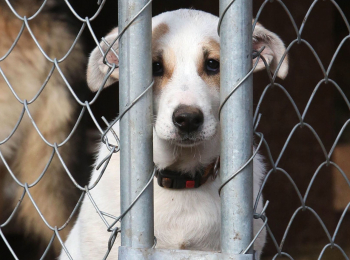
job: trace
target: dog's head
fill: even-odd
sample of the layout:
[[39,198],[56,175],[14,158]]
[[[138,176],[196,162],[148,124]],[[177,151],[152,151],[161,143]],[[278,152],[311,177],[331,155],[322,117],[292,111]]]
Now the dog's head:
[[[176,11],[163,13],[153,18],[152,47],[154,86],[154,111],[155,119],[154,126],[156,138],[163,142],[167,142],[173,146],[178,146],[183,148],[190,147],[200,147],[209,142],[219,143],[219,123],[218,118],[220,78],[220,48],[217,30],[218,17],[201,11],[181,9]],[[253,37],[253,49],[258,50],[265,46],[262,54],[270,66],[271,71],[275,70],[285,50],[284,44],[277,35],[267,30],[261,25],[257,23]],[[103,63],[101,52],[96,48],[91,55],[88,70],[88,84],[93,91],[98,89],[108,69]],[[286,76],[288,69],[286,58],[276,75],[282,78]],[[112,74],[105,86],[117,81],[120,73],[117,68]],[[106,38],[107,42],[112,42],[118,34],[118,30],[114,29]],[[106,57],[110,63],[118,63],[117,57],[110,51]],[[255,70],[260,70],[265,68],[261,58]],[[104,50],[108,49],[102,41],[101,45]],[[218,151],[213,152],[213,156],[217,156]],[[117,51],[117,42],[113,47]]]

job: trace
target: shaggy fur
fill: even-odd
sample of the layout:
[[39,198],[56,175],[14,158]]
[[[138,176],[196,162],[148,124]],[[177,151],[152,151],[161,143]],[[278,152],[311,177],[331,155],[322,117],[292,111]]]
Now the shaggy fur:
[[[165,73],[161,76],[155,76],[154,95],[153,99],[155,120],[154,125],[153,156],[156,166],[161,169],[168,168],[172,170],[193,174],[199,167],[205,167],[214,161],[220,154],[220,133],[218,116],[220,79],[218,75],[210,75],[202,68],[208,59],[220,59],[219,38],[216,31],[218,18],[210,14],[194,10],[179,10],[161,14],[152,19],[153,29],[153,62],[162,62]],[[158,248],[183,249],[217,251],[220,247],[220,198],[218,194],[220,179],[210,179],[204,185],[195,189],[177,190],[162,188],[154,181],[154,202],[155,234]],[[78,219],[65,244],[74,260],[101,259],[107,250],[107,243],[110,235],[87,197],[85,197]],[[101,181],[91,192],[99,208],[116,216],[120,215],[120,194],[118,189],[120,182],[119,172],[120,162],[119,154],[114,154]],[[192,143],[185,142],[172,121],[174,110],[180,105],[186,105],[198,108],[203,112],[204,124],[189,137]],[[253,47],[258,49],[260,45],[266,45],[265,51],[266,59],[272,65],[279,61],[285,49],[281,40],[259,24],[255,30]],[[88,82],[91,89],[96,90],[101,82],[106,69],[102,61],[102,57],[97,48],[91,54],[88,71]],[[264,171],[262,159],[258,154],[254,159],[254,197],[256,197]],[[259,256],[265,242],[266,231],[264,230],[253,245]],[[110,152],[101,144],[97,163]],[[117,259],[119,239],[110,253],[110,259]],[[277,75],[286,77],[288,65],[285,61]],[[254,220],[254,233],[262,226],[262,220]],[[115,70],[108,84],[118,79],[120,73]],[[116,28],[106,39],[110,42],[117,36]],[[100,172],[94,170],[90,183],[94,183]],[[110,62],[119,62],[113,54],[109,53],[107,57]],[[63,250],[59,260],[69,259]],[[119,125],[115,124],[114,129],[119,134]],[[258,212],[262,210],[262,200],[258,206]],[[101,42],[102,47],[106,50],[106,46]],[[260,63],[258,69],[264,69]],[[109,140],[115,139],[109,135]]]
[[[44,137],[51,143],[60,143],[68,136],[77,117],[77,106],[60,75],[56,70],[45,88],[36,101],[29,105],[30,113]],[[29,101],[34,97],[46,79],[52,66],[41,53],[26,28],[19,41],[8,57],[0,62],[0,66],[8,80],[20,99]],[[40,137],[31,122],[26,113],[18,129],[9,141],[0,146],[0,150],[12,171],[20,182],[31,184],[36,180],[45,167],[52,152],[52,148],[48,147]],[[55,156],[44,177],[37,185],[30,189],[31,194],[48,223],[53,226],[60,226],[65,223],[71,212],[79,194],[67,176],[57,156]],[[74,34],[68,30],[67,22],[50,10],[57,7],[52,0],[38,17],[28,22],[32,31],[40,44],[49,57],[61,59],[69,49],[75,38]],[[27,195],[26,195],[12,222],[2,230],[7,235],[18,233],[32,239],[38,239],[46,246],[54,232],[46,227]],[[23,106],[16,99],[10,90],[2,76],[0,76],[0,142],[9,135],[19,119]],[[5,168],[4,163],[0,159],[0,223],[2,224],[10,215],[23,192],[22,188],[16,183]],[[0,54],[1,58],[9,50],[18,34],[22,23],[10,10],[4,1],[0,5]],[[84,73],[84,64],[85,58],[80,44],[78,44],[65,62],[60,63],[61,70],[73,86]],[[71,168],[78,163],[75,159],[79,149],[85,147],[78,145],[77,135],[74,135],[71,142],[59,149],[69,168],[75,173],[76,168]],[[39,8],[42,1],[28,1],[17,0],[11,2],[19,14],[30,17]],[[57,254],[61,248],[56,238],[54,249]],[[69,227],[60,233],[64,240],[70,229]],[[81,169],[80,174],[87,170]]]

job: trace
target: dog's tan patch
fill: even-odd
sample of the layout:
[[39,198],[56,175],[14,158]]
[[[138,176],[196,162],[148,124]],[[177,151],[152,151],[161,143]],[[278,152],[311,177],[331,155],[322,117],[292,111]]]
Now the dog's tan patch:
[[152,35],[152,39],[153,47],[155,46],[154,44],[158,42],[160,38],[169,32],[169,28],[167,24],[163,23],[161,23],[153,29]]
[[205,67],[206,65],[206,61],[210,59],[214,59],[215,60],[220,61],[220,44],[215,40],[211,38],[209,41],[203,43],[203,51],[200,55],[197,61],[197,71],[199,76],[210,86],[215,88],[219,88],[220,84],[220,73],[219,73],[212,75],[207,74]]
[[159,62],[163,65],[164,73],[162,76],[158,76],[154,77],[154,83],[155,81],[154,88],[153,88],[156,93],[162,90],[167,84],[172,77],[174,69],[175,69],[175,54],[172,49],[168,48],[164,50],[160,50],[158,54],[153,58],[153,62]]
[[185,248],[186,250],[186,243],[182,243],[180,247],[180,249],[184,250]]
[[155,84],[154,85],[154,91],[157,93],[166,86],[168,82],[171,78],[175,67],[175,55],[172,49],[167,46],[163,44],[161,39],[169,32],[169,28],[167,24],[162,23],[153,29],[152,36],[152,61],[161,63],[163,66],[164,72],[163,76],[154,77]]

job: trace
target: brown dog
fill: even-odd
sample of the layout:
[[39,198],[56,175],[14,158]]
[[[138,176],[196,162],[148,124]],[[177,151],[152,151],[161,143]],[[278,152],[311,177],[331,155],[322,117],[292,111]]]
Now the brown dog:
[[[11,133],[19,119],[24,106],[17,99],[2,76],[0,76],[0,151],[9,167],[19,182],[31,184],[37,180],[47,164],[53,152],[53,148],[48,146],[42,139],[34,127],[26,112],[18,128],[8,141],[3,142]],[[44,89],[36,100],[27,106],[31,115],[40,131],[49,143],[60,143],[67,138],[77,120],[79,107],[56,69]],[[32,100],[38,92],[48,76],[53,66],[42,54],[32,38],[27,28],[25,28],[18,42],[10,54],[4,60],[0,60],[0,67],[9,82],[20,100]],[[80,193],[73,185],[66,173],[56,153],[43,178],[33,187],[29,191],[47,222],[53,227],[60,227],[67,221]],[[51,9],[56,7],[54,1],[48,1],[48,3],[39,15],[28,23],[38,42],[49,57],[60,59],[65,56],[72,44],[76,35],[68,30],[68,24]],[[27,193],[12,220],[6,226],[1,228],[6,237],[10,237],[15,233],[19,233],[27,239],[39,239],[46,248],[54,232],[46,226],[29,198]],[[4,162],[0,158],[0,226],[8,219],[25,190],[11,176]],[[16,17],[4,1],[0,2],[0,59],[7,53],[13,44],[21,28],[23,22]],[[84,80],[84,63],[85,59],[79,42],[65,61],[59,64],[60,68],[73,87],[75,80]],[[77,139],[82,137],[75,133],[69,142],[59,149],[60,153],[71,172],[77,172],[78,149],[83,148]],[[19,15],[31,17],[39,8],[43,1],[15,0],[11,2]],[[60,251],[60,246],[56,238],[53,247],[56,253]],[[70,229],[66,228],[59,233],[64,240]],[[83,175],[84,169],[79,169],[79,174]]]

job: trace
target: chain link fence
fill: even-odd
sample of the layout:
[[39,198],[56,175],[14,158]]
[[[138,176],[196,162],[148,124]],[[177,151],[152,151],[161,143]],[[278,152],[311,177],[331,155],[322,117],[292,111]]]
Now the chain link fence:
[[[272,167],[268,172],[262,184],[261,191],[263,190],[266,183],[272,173],[276,173],[285,175],[294,188],[296,195],[300,201],[300,206],[294,212],[289,222],[282,239],[278,244],[267,224],[267,229],[278,253],[274,256],[273,260],[282,255],[286,256],[290,259],[295,259],[290,255],[283,251],[284,244],[290,231],[291,227],[299,212],[304,211],[310,211],[314,217],[320,224],[329,241],[324,247],[317,258],[321,260],[327,248],[338,248],[345,260],[349,258],[342,247],[337,244],[336,239],[338,233],[345,216],[350,206],[350,202],[345,208],[333,233],[327,228],[322,219],[314,209],[307,205],[307,198],[320,171],[324,167],[332,165],[342,174],[346,183],[350,186],[349,179],[342,169],[335,163],[331,159],[334,150],[344,132],[349,121],[346,121],[337,136],[330,150],[327,152],[325,146],[312,125],[308,124],[305,119],[314,98],[323,83],[330,84],[339,91],[349,108],[349,101],[345,94],[339,85],[333,80],[329,76],[331,70],[340,50],[343,46],[349,36],[344,37],[336,50],[330,63],[326,69],[317,53],[311,44],[307,40],[303,39],[303,31],[309,17],[318,1],[313,1],[301,25],[298,27],[286,4],[282,1],[276,1],[281,6],[292,24],[295,31],[296,39],[289,43],[287,49],[287,53],[295,44],[305,44],[310,50],[316,59],[323,74],[323,76],[315,87],[303,112],[301,112],[286,88],[281,84],[275,83],[276,75],[269,76],[270,82],[264,90],[259,100],[254,116],[254,121],[256,125],[260,119],[259,109],[264,99],[266,93],[273,88],[281,89],[292,105],[299,120],[299,121],[292,129],[280,152],[278,157],[274,160],[269,150],[269,146],[265,139],[263,142],[268,152],[268,157]],[[296,130],[304,127],[308,128],[317,140],[324,154],[324,161],[318,167],[308,185],[304,197],[292,177],[285,169],[279,167],[279,163],[285,152]],[[350,29],[348,21],[336,1],[329,0],[339,12],[348,30]],[[257,14],[256,19],[258,20],[264,8],[270,1],[264,1]]]
[[[121,220],[137,202],[141,195],[153,181],[155,170],[151,173],[144,187],[120,216],[114,216],[109,213],[100,210],[90,192],[98,183],[101,179],[112,156],[120,151],[120,139],[111,127],[131,110],[133,106],[152,89],[153,82],[146,87],[119,115],[113,122],[109,123],[104,119],[105,125],[100,125],[93,113],[91,107],[98,98],[109,77],[117,66],[116,64],[109,64],[105,57],[110,50],[118,57],[117,53],[112,48],[115,42],[121,38],[134,22],[150,5],[152,1],[148,1],[131,20],[127,23],[114,41],[109,44],[103,37],[102,40],[108,47],[107,51],[103,51],[91,25],[101,12],[106,0],[98,1],[99,6],[95,14],[90,17],[80,17],[68,0],[64,0],[70,10],[81,24],[81,28],[68,52],[62,58],[52,57],[46,53],[31,28],[29,21],[35,19],[49,1],[45,0],[35,14],[29,17],[19,15],[9,0],[5,0],[12,12],[23,25],[8,52],[0,58],[0,73],[17,101],[23,108],[16,124],[5,139],[0,140],[0,158],[7,170],[7,174],[22,188],[23,192],[16,206],[5,222],[0,223],[0,235],[11,253],[14,259],[19,259],[1,230],[11,223],[25,196],[30,199],[41,219],[53,235],[41,259],[45,258],[54,241],[58,240],[66,253],[72,260],[59,232],[65,229],[78,210],[84,196],[88,196],[101,220],[106,226],[107,232],[111,233],[107,251],[103,259],[107,258],[116,238],[121,231],[118,224]],[[347,120],[339,132],[330,150],[328,151],[312,125],[307,122],[305,118],[314,99],[322,83],[331,85],[339,92],[350,111],[350,102],[341,87],[333,80],[329,76],[339,52],[349,38],[350,33],[350,25],[345,15],[335,0],[326,0],[334,5],[339,12],[348,30],[349,34],[343,38],[327,68],[323,64],[314,48],[303,36],[303,31],[309,17],[319,0],[313,1],[302,23],[298,26],[288,8],[286,1],[278,0],[264,0],[253,23],[253,29],[268,3],[273,2],[280,5],[285,13],[287,19],[291,22],[295,32],[295,39],[287,44],[287,50],[280,61],[275,73],[271,74],[270,70],[263,56],[260,54],[264,48],[253,51],[252,56],[256,59],[251,70],[235,85],[220,106],[220,111],[235,92],[239,89],[245,87],[245,82],[252,74],[260,59],[264,61],[269,82],[260,97],[254,113],[253,124],[254,134],[257,139],[255,151],[247,161],[243,163],[239,169],[224,181],[218,192],[224,189],[225,185],[242,173],[251,162],[257,153],[264,147],[267,152],[266,156],[271,166],[264,179],[258,195],[255,199],[252,218],[261,219],[264,223],[262,228],[241,253],[246,255],[260,233],[265,227],[277,253],[271,259],[277,259],[284,257],[291,259],[299,259],[284,250],[284,245],[291,227],[300,211],[309,211],[319,223],[328,239],[317,259],[321,259],[328,248],[337,248],[346,260],[350,258],[337,241],[337,234],[341,228],[345,228],[342,224],[350,206],[350,201],[343,212],[334,231],[328,229],[319,215],[312,207],[308,206],[307,199],[317,177],[322,168],[332,165],[340,172],[346,183],[350,186],[350,182],[346,174],[331,158],[335,148],[349,123],[350,119]],[[66,87],[74,98],[75,102],[81,107],[81,111],[75,124],[67,137],[60,143],[51,142],[47,140],[31,114],[30,105],[38,99],[49,81],[54,71],[58,72],[65,83]],[[100,174],[95,183],[89,186],[81,186],[74,178],[61,153],[59,148],[65,146],[75,132],[85,114],[89,115],[102,136],[101,140],[110,152],[108,156],[96,164],[96,169],[101,169]],[[23,99],[18,95],[1,67],[1,62],[7,59],[15,47],[25,28],[29,32],[42,56],[50,63],[52,67],[44,83],[34,97],[30,100]],[[25,114],[29,116],[32,124],[43,142],[53,150],[47,165],[37,179],[31,183],[23,183],[18,179],[1,151],[2,146],[8,142],[16,132]],[[64,62],[74,50],[84,30],[88,30],[99,48],[109,69],[93,99],[89,101],[79,99],[69,81],[60,67],[60,63]],[[31,189],[40,183],[54,157],[58,156],[60,162],[64,168],[67,175],[76,188],[81,192],[81,196],[66,223],[60,226],[48,222],[31,194]],[[303,44],[309,48],[317,61],[323,75],[310,97],[305,109],[301,112],[292,97],[282,83],[277,83],[276,78],[278,70],[292,47],[298,44]],[[280,166],[280,161],[291,142],[293,135],[298,128],[307,128],[316,138],[324,154],[324,160],[318,167],[309,183],[304,196],[294,181],[293,176]],[[269,149],[269,145],[262,132],[257,131],[262,116],[260,112],[266,93],[277,90],[281,90],[290,102],[293,107],[298,118],[298,122],[291,131],[280,152],[278,157],[274,159]],[[296,208],[286,228],[282,239],[278,242],[274,235],[265,212],[270,202],[266,201],[262,212],[257,212],[257,206],[265,186],[272,174],[282,174],[291,183],[300,202],[300,206]],[[230,2],[223,11],[219,21],[218,34],[227,10],[240,1],[240,0]],[[108,140],[107,135],[110,131],[116,140]]]

